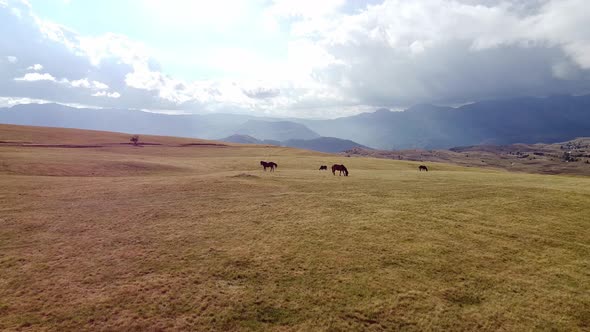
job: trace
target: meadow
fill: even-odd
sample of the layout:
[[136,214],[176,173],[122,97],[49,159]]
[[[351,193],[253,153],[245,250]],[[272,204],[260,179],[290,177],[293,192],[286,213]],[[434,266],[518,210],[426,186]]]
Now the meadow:
[[[123,330],[130,331],[186,330],[295,331],[435,331],[440,330],[467,331],[590,330],[590,177],[528,174],[428,162],[429,172],[417,172],[418,162],[333,155],[280,147],[230,144],[169,137],[139,136],[144,145],[128,145],[130,134],[0,125],[0,330],[47,331]],[[349,168],[350,176],[334,176],[318,167],[342,162]],[[261,171],[260,160],[275,161],[279,167],[275,173]]]

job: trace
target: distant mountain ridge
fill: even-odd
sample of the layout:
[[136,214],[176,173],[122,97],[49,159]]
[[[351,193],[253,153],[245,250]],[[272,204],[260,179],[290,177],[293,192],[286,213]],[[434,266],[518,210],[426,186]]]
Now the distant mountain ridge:
[[10,108],[0,108],[0,123],[99,130],[146,134],[175,136],[214,139],[240,133],[254,136],[258,139],[303,139],[316,138],[321,136],[299,123],[271,118],[260,118],[253,116],[233,114],[193,114],[171,115],[132,110],[74,108],[58,104],[24,104],[14,106]]
[[219,140],[221,141],[233,143],[252,144],[268,144],[272,145],[292,147],[323,152],[332,153],[342,152],[348,150],[356,148],[371,150],[370,148],[349,140],[330,137],[321,137],[307,140],[301,139],[292,139],[283,141],[267,140],[260,140],[248,135],[242,135],[236,134]]
[[267,121],[250,119],[235,129],[233,130],[236,134],[253,136],[259,139],[266,140],[265,139],[283,141],[281,140],[300,139],[312,139],[320,137],[320,135],[306,127],[305,125],[289,121]]
[[590,95],[582,96],[556,96],[541,98],[526,97],[500,100],[481,101],[455,108],[430,105],[417,105],[402,112],[392,112],[382,109],[373,113],[365,113],[354,116],[329,120],[304,120],[298,121],[323,136],[343,137],[376,148],[385,149],[438,148],[448,148],[457,146],[489,144],[538,143],[550,143],[564,141],[578,137],[590,135]]
[[[500,100],[481,101],[455,108],[424,104],[414,106],[402,112],[393,112],[382,108],[375,112],[328,120],[281,119],[232,114],[209,114],[169,115],[128,110],[104,109],[78,109],[56,104],[29,104],[0,109],[0,123],[116,131],[143,134],[165,135],[213,139],[239,134],[251,136],[259,140],[287,141],[293,140],[292,144],[312,144],[310,140],[329,137],[352,141],[356,144],[382,149],[411,149],[416,148],[437,149],[481,144],[550,143],[570,140],[576,137],[590,136],[590,95],[578,96],[556,96],[541,98],[525,97]],[[320,146],[334,145],[324,139]]]

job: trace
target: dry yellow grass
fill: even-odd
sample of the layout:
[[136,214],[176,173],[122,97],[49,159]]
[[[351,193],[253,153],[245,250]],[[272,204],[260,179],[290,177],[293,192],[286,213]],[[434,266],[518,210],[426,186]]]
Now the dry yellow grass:
[[[138,330],[318,330],[322,331],[389,330],[590,330],[590,178],[521,174],[460,167],[444,164],[429,164],[429,173],[419,173],[415,162],[337,156],[276,147],[238,146],[184,146],[186,139],[144,137],[145,141],[165,145],[137,147],[113,144],[94,148],[0,147],[0,330]],[[51,144],[92,144],[127,142],[130,135],[10,126],[0,126],[0,141],[22,141],[26,131],[38,138],[52,137]],[[352,172],[348,178],[317,171],[320,164],[344,163]],[[276,173],[263,172],[257,162],[270,159],[280,164]]]

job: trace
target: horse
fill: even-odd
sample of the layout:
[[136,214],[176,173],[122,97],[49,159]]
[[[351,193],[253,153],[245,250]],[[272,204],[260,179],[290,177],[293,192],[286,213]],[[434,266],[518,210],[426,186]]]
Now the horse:
[[348,177],[349,173],[347,169],[344,165],[334,164],[331,169],[334,176],[335,174],[336,173],[334,172],[339,171],[339,177],[343,171],[346,177],[347,175]]
[[264,169],[265,172],[266,170],[266,168],[269,167],[271,172],[272,172],[276,169],[274,168],[278,168],[278,165],[276,163],[272,162],[270,162],[260,161],[260,165],[262,165]]
[[320,170],[327,170],[327,166],[325,165],[321,165],[319,169]]
[[428,172],[428,168],[424,165],[420,165],[418,168],[420,172],[423,170],[427,172]]

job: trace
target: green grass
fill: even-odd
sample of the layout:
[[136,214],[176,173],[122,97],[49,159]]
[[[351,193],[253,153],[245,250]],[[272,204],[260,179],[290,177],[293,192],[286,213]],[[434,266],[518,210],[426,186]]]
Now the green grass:
[[[313,330],[329,331],[382,330],[590,330],[590,178],[538,175],[492,171],[429,163],[429,173],[418,173],[417,163],[377,159],[351,158],[280,148],[248,147],[109,147],[92,149],[0,148],[0,277],[0,329],[13,330]],[[317,171],[321,164],[343,163],[351,170],[348,178]],[[262,172],[257,162],[270,159],[280,164],[276,173]],[[43,165],[62,165],[48,171]]]

